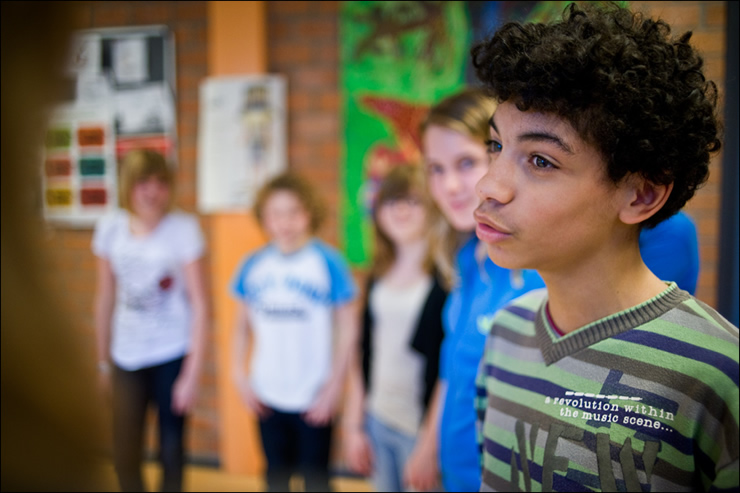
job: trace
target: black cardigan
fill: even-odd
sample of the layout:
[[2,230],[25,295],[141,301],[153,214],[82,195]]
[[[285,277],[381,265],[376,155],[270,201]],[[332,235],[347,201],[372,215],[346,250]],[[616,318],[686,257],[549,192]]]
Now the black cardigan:
[[[422,406],[426,412],[439,372],[439,365],[440,349],[444,334],[442,323],[442,309],[448,293],[442,286],[438,277],[434,276],[433,285],[426,299],[413,336],[411,347],[425,357],[426,361],[424,372],[424,388]],[[376,280],[370,277],[366,285],[363,313],[362,340],[362,362],[363,376],[366,392],[370,389],[370,370],[372,358],[372,336],[374,323],[369,304],[369,296]]]

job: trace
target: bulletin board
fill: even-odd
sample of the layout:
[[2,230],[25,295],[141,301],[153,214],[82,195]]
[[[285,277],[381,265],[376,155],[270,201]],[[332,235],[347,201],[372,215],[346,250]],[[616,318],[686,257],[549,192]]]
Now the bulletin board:
[[72,37],[66,66],[68,85],[65,102],[52,109],[44,145],[41,172],[43,213],[46,220],[66,226],[85,228],[92,227],[102,215],[118,206],[118,160],[131,149],[146,148],[161,152],[172,165],[176,166],[175,58],[173,35],[167,26],[139,26],[128,28],[114,28],[76,31]]

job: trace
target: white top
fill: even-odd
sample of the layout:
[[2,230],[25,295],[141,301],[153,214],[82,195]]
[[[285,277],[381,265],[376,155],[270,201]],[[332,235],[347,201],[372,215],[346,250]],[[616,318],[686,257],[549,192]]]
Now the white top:
[[412,285],[402,288],[389,286],[381,280],[375,283],[369,298],[370,309],[374,320],[372,343],[371,385],[368,400],[368,410],[383,423],[410,435],[416,435],[423,414],[422,399],[424,388],[424,376],[425,358],[410,346],[425,302],[433,285],[431,277],[425,277]]
[[335,249],[315,239],[298,251],[285,256],[271,243],[245,259],[237,270],[232,282],[232,294],[239,300],[248,304],[255,343],[252,353],[250,379],[254,392],[266,405],[284,412],[301,412],[308,409],[322,386],[330,376],[332,364],[332,334],[334,307],[355,298],[356,286],[346,262]]
[[129,227],[130,215],[126,210],[117,210],[104,216],[98,221],[93,235],[92,250],[96,256],[107,259],[110,263],[116,280],[116,299],[112,323],[111,356],[116,365],[127,370],[135,370],[164,363],[185,355],[189,351],[191,323],[190,308],[186,291],[183,266],[203,256],[205,243],[196,216],[177,212],[167,214],[152,232],[145,236],[133,236]]

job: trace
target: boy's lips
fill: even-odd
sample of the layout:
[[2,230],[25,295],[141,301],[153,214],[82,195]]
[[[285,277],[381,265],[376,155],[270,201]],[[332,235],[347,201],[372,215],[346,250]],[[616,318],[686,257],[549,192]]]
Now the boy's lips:
[[510,228],[501,224],[499,221],[492,220],[487,213],[486,210],[487,209],[486,202],[482,202],[474,212],[474,217],[477,223],[488,227],[501,233],[506,234],[513,234]]
[[496,242],[512,236],[512,230],[507,226],[502,225],[499,221],[492,220],[486,212],[487,207],[485,201],[474,211],[474,216],[476,223],[476,234],[483,242]]

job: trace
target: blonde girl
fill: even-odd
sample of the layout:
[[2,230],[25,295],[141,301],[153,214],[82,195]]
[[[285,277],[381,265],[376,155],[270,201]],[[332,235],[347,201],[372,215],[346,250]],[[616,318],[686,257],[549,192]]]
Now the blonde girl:
[[120,201],[123,208],[102,218],[96,226],[91,247],[97,258],[97,285],[95,299],[95,318],[100,383],[106,391],[112,384],[114,461],[122,491],[143,491],[141,470],[146,411],[150,404],[157,405],[160,455],[163,471],[161,489],[168,491],[181,491],[184,460],[183,438],[186,414],[195,404],[199,376],[203,361],[207,321],[207,306],[202,267],[205,244],[196,216],[172,210],[174,200],[173,175],[163,156],[151,150],[135,150],[126,155],[121,164],[120,179]]

